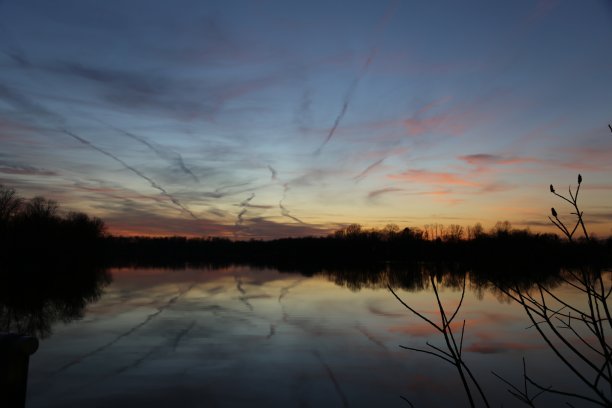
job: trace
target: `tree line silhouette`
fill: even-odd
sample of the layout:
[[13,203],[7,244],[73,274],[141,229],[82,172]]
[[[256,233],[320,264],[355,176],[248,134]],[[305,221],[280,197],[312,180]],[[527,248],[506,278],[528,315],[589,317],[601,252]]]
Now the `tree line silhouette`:
[[186,262],[231,262],[264,264],[281,268],[304,268],[308,266],[332,266],[387,262],[459,262],[470,265],[527,264],[537,267],[581,265],[585,262],[606,264],[612,262],[612,239],[568,242],[554,234],[544,233],[535,233],[522,229],[512,229],[508,222],[500,222],[488,234],[480,225],[470,228],[472,235],[468,237],[455,234],[444,235],[431,239],[426,230],[388,226],[382,229],[363,229],[356,223],[324,237],[285,238],[267,241],[258,240],[234,241],[222,238],[148,237],[128,237],[108,236],[105,241],[106,251],[113,263],[137,265],[158,264],[179,265]]
[[146,237],[126,237],[109,235],[101,219],[78,212],[60,213],[58,204],[54,201],[38,196],[28,200],[19,197],[14,189],[0,186],[0,264],[19,262],[92,263],[111,265],[179,265],[187,263],[240,263],[263,264],[283,269],[315,267],[388,262],[459,262],[468,266],[510,264],[527,264],[537,267],[554,267],[580,265],[586,262],[608,264],[612,259],[612,238],[567,241],[552,233],[533,233],[526,229],[514,229],[508,221],[499,222],[488,232],[479,224],[467,228],[457,225],[428,224],[423,228],[401,228],[392,224],[379,228],[366,229],[357,224],[352,224],[327,236],[319,237],[287,238],[265,241],[261,240],[235,241],[226,238]]

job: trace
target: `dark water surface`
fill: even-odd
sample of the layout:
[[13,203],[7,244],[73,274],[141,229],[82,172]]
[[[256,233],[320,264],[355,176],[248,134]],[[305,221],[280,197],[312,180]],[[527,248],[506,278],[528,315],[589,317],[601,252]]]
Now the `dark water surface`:
[[[409,400],[415,407],[464,406],[469,405],[454,367],[432,356],[402,349],[398,346],[425,347],[427,341],[443,347],[443,338],[399,303],[382,281],[354,283],[332,272],[311,277],[268,269],[238,266],[225,268],[149,269],[112,269],[112,279],[98,300],[87,305],[82,318],[64,323],[58,317],[31,359],[27,406],[32,407],[164,407],[264,406],[333,407],[409,406],[400,396]],[[492,370],[514,383],[522,385],[522,357],[526,358],[529,374],[546,385],[581,390],[567,369],[561,364],[528,321],[524,309],[498,291],[468,281],[465,301],[459,313],[457,331],[465,318],[464,358],[476,374],[494,406],[521,406],[507,391],[508,386],[490,374]],[[416,283],[411,290],[395,290],[412,307],[439,322],[436,301],[427,280]],[[461,286],[448,284],[442,279],[441,297],[449,310],[458,304]],[[566,284],[554,288],[557,295],[572,298],[581,295]],[[558,399],[543,395],[541,406],[560,403]]]

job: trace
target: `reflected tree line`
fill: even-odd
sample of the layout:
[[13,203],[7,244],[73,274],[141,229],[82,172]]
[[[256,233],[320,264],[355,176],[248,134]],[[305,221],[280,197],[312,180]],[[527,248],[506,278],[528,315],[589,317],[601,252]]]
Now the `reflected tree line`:
[[188,264],[216,268],[238,263],[273,268],[283,272],[300,273],[306,276],[325,275],[332,281],[353,290],[390,287],[411,290],[427,288],[432,274],[450,285],[469,272],[471,283],[480,289],[501,287],[508,282],[525,288],[535,284],[555,285],[563,268],[584,264],[584,258],[596,265],[609,265],[612,258],[612,237],[605,240],[576,240],[572,244],[553,234],[541,234],[513,228],[508,222],[500,222],[488,232],[479,224],[465,229],[455,225],[430,224],[422,228],[405,228],[389,225],[381,229],[365,229],[355,223],[324,237],[287,238],[268,241],[233,241],[221,238],[149,237],[118,237],[107,234],[103,220],[76,212],[62,213],[55,201],[40,197],[24,200],[12,189],[0,185],[0,331],[16,330],[44,336],[49,335],[50,321],[69,320],[80,317],[86,304],[97,299],[111,278],[107,270],[110,266],[152,266],[183,267]]
[[11,332],[44,338],[50,335],[53,324],[57,322],[66,322],[83,317],[86,305],[99,299],[105,286],[112,280],[103,261],[102,245],[105,234],[104,224],[100,219],[73,212],[61,215],[57,202],[40,197],[24,200],[12,189],[0,186],[0,332]]
[[[457,333],[450,324],[457,318],[461,304],[453,311],[445,310],[438,291],[441,286],[465,291],[467,287],[481,296],[486,292],[493,292],[501,301],[515,301],[523,307],[544,340],[560,358],[580,359],[591,371],[579,370],[568,364],[577,377],[593,391],[588,395],[567,395],[572,398],[610,407],[612,364],[612,349],[609,339],[612,323],[607,303],[610,292],[609,268],[612,263],[612,239],[595,239],[587,234],[577,202],[578,188],[571,196],[578,220],[575,227],[563,225],[553,207],[552,220],[567,238],[512,228],[509,222],[499,222],[488,232],[479,224],[468,228],[431,224],[422,229],[389,225],[381,229],[365,229],[354,223],[326,237],[287,238],[270,241],[234,241],[220,238],[148,237],[115,237],[107,234],[102,220],[80,213],[61,213],[56,202],[40,197],[24,200],[12,189],[0,185],[0,330],[43,337],[49,336],[54,323],[82,318],[86,305],[97,300],[111,280],[108,266],[165,266],[174,268],[197,265],[211,268],[242,264],[274,268],[285,273],[300,273],[306,276],[323,275],[333,282],[354,291],[364,288],[387,289],[415,315],[424,318],[397,294],[398,289],[406,291],[434,290],[440,311],[440,322],[427,321],[440,332],[448,349],[410,349],[434,354],[455,366],[463,382],[471,406],[477,406],[477,394],[487,407],[486,390],[481,389],[463,357],[461,347],[465,326]],[[530,407],[543,392],[565,392],[538,384],[524,372],[524,389],[503,378],[516,398]],[[571,285],[584,293],[586,303],[580,306],[568,303],[555,294],[554,289],[561,284]],[[580,225],[585,230],[584,238],[578,239],[573,235]],[[551,193],[558,195],[551,185]]]

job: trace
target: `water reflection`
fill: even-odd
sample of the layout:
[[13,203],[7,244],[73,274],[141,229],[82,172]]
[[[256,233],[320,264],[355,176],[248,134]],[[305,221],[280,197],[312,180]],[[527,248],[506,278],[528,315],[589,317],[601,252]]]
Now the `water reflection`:
[[111,276],[105,268],[89,265],[65,265],[59,266],[18,264],[0,269],[0,331],[16,333],[35,336],[39,338],[45,338],[51,335],[53,326],[59,322],[66,323],[83,317],[85,308],[89,303],[97,301],[103,293],[103,288],[111,282]]
[[[44,341],[31,362],[31,378],[28,398],[30,407],[113,406],[242,406],[246,404],[268,406],[403,406],[400,395],[408,395],[415,406],[448,406],[464,400],[461,384],[445,366],[398,348],[399,344],[416,346],[436,341],[436,333],[417,319],[413,319],[386,288],[391,285],[418,310],[435,316],[429,279],[433,272],[446,302],[457,303],[464,276],[468,275],[468,287],[460,318],[466,320],[465,355],[492,394],[493,406],[516,404],[506,390],[507,386],[489,374],[493,370],[512,380],[521,376],[521,357],[526,356],[535,377],[545,378],[556,385],[571,386],[563,367],[553,360],[535,330],[524,330],[530,324],[523,310],[476,270],[466,270],[456,265],[409,265],[386,264],[359,268],[334,268],[300,271],[250,266],[186,267],[181,269],[141,268],[112,269],[113,281],[97,302],[89,304],[82,319],[70,324],[55,323],[54,334]],[[500,275],[500,280],[527,288],[536,283],[557,292],[573,295],[558,273]]]

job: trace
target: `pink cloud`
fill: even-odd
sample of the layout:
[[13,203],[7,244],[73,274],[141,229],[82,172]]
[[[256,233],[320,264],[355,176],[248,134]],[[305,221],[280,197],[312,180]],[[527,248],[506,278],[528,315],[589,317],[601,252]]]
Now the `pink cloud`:
[[504,156],[500,155],[479,153],[480,154],[474,154],[459,156],[459,159],[471,165],[478,166],[506,165],[520,164],[523,163],[537,162],[539,160],[533,158],[513,157]]
[[510,91],[506,89],[496,89],[473,99],[465,100],[456,100],[451,106],[447,103],[453,99],[448,96],[441,98],[423,106],[403,123],[409,135],[417,135],[423,133],[435,131],[449,134],[453,136],[459,136],[483,123],[492,122],[498,114],[494,107],[500,99],[507,99]]
[[[395,326],[390,327],[388,331],[392,333],[400,333],[409,335],[413,337],[427,337],[438,334],[440,333],[434,328],[426,322],[419,322],[407,325]],[[455,332],[460,331],[463,323],[456,322],[452,322],[451,325],[451,329]],[[439,314],[436,316],[434,316],[432,320],[438,324],[440,319]]]
[[612,157],[612,147],[606,146],[599,146],[597,147],[579,147],[562,149],[560,152],[569,155],[569,158],[561,161],[560,165],[565,168],[581,171],[589,170],[596,172],[606,171],[612,169],[612,162],[609,157]]
[[467,180],[453,173],[445,172],[436,172],[432,171],[411,169],[401,173],[388,175],[387,177],[391,179],[409,182],[414,182],[422,184],[445,185],[472,186],[478,186],[478,183]]
[[446,117],[442,116],[435,116],[428,118],[410,118],[403,121],[403,125],[404,125],[409,136],[418,136],[431,131],[438,127],[446,121]]
[[512,190],[516,188],[516,184],[509,183],[501,181],[500,182],[488,183],[490,184],[483,185],[479,192],[482,193],[492,193],[503,192]]
[[419,374],[413,374],[408,376],[406,388],[414,392],[422,392],[423,390],[427,390],[438,393],[444,392],[448,392],[447,385],[441,382],[434,378],[425,375]]
[[475,342],[464,348],[464,351],[485,354],[494,354],[501,353],[509,351],[520,351],[524,350],[541,349],[546,347],[540,344],[531,344],[515,342],[499,342],[491,341],[489,342]]

